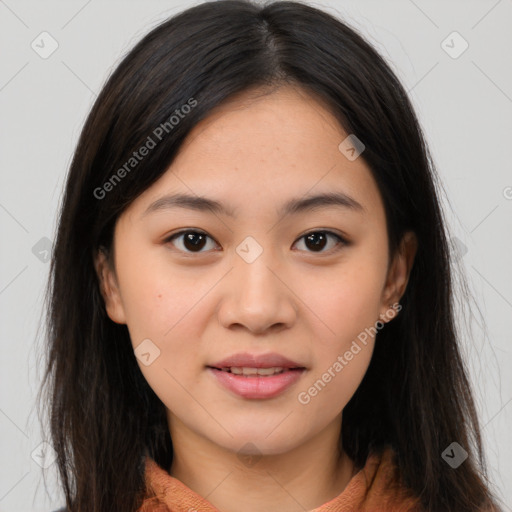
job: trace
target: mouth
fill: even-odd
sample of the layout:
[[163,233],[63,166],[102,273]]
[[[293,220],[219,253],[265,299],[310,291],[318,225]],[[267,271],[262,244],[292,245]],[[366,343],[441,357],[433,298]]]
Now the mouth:
[[217,383],[221,385],[223,390],[227,390],[233,394],[246,399],[267,399],[272,398],[284,392],[296,383],[307,369],[299,363],[276,352],[260,354],[244,352],[231,355],[206,367],[207,371],[212,375]]
[[220,368],[208,366],[206,368],[223,390],[228,391],[232,394],[245,399],[270,399],[276,397],[284,392],[298,382],[302,376],[307,370],[303,367],[292,367],[288,368],[280,367],[220,367]]
[[207,366],[207,368],[233,374],[238,376],[249,377],[247,378],[256,377],[269,377],[274,375],[278,375],[286,372],[295,371],[300,371],[306,369],[303,367],[270,367],[266,368],[262,367],[220,367],[222,368],[217,367]]

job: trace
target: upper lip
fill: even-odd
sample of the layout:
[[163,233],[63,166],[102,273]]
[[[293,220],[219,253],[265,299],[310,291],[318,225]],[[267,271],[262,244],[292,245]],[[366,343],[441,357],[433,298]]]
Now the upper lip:
[[296,362],[276,353],[258,354],[242,353],[238,353],[230,356],[209,366],[215,368],[243,367],[250,368],[269,368],[273,367],[292,368],[305,368],[301,364]]

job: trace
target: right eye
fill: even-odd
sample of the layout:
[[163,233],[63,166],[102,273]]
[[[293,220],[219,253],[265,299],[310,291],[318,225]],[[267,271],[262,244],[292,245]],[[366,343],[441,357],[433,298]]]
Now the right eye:
[[[206,239],[214,240],[204,232],[190,229],[188,230],[183,230],[168,237],[165,241],[165,243],[171,243],[181,251],[187,253],[193,253],[208,252],[200,250],[207,244]],[[182,240],[176,244],[174,240]]]

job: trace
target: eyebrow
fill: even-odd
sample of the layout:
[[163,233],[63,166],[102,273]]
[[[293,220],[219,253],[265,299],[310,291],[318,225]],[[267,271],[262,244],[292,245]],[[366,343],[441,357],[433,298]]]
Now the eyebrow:
[[[342,192],[331,192],[298,198],[294,198],[286,202],[277,212],[278,216],[282,216],[310,211],[331,206],[342,207],[353,211],[362,213],[366,212],[365,208],[353,198]],[[179,193],[164,196],[151,203],[142,215],[143,217],[153,212],[177,208],[182,208],[200,211],[210,212],[216,214],[223,214],[233,218],[237,217],[234,210],[215,200],[201,196],[196,196]]]

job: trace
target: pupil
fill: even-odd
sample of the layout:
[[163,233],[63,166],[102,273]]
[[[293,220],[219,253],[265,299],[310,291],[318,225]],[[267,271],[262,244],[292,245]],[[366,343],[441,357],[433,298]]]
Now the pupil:
[[[188,249],[193,248],[201,250],[204,245],[205,239],[203,234],[199,233],[191,232],[186,234],[184,239],[184,243],[187,248]],[[201,238],[203,239],[199,241],[196,239],[194,242],[194,237]],[[187,244],[191,244],[190,246]]]
[[[326,238],[325,233],[321,232],[316,232],[318,233],[312,233],[306,237],[306,244],[308,244],[308,242],[315,242],[312,246],[313,251],[314,250],[322,250],[325,246],[326,242]],[[320,242],[320,244],[317,243]]]
[[[325,247],[326,243],[326,234],[322,232],[310,233],[306,238],[306,245],[311,249],[315,251],[321,251]],[[190,232],[185,235],[184,243],[187,248],[192,250],[196,249],[200,250],[204,247],[205,239],[204,235],[200,233],[194,232]]]

